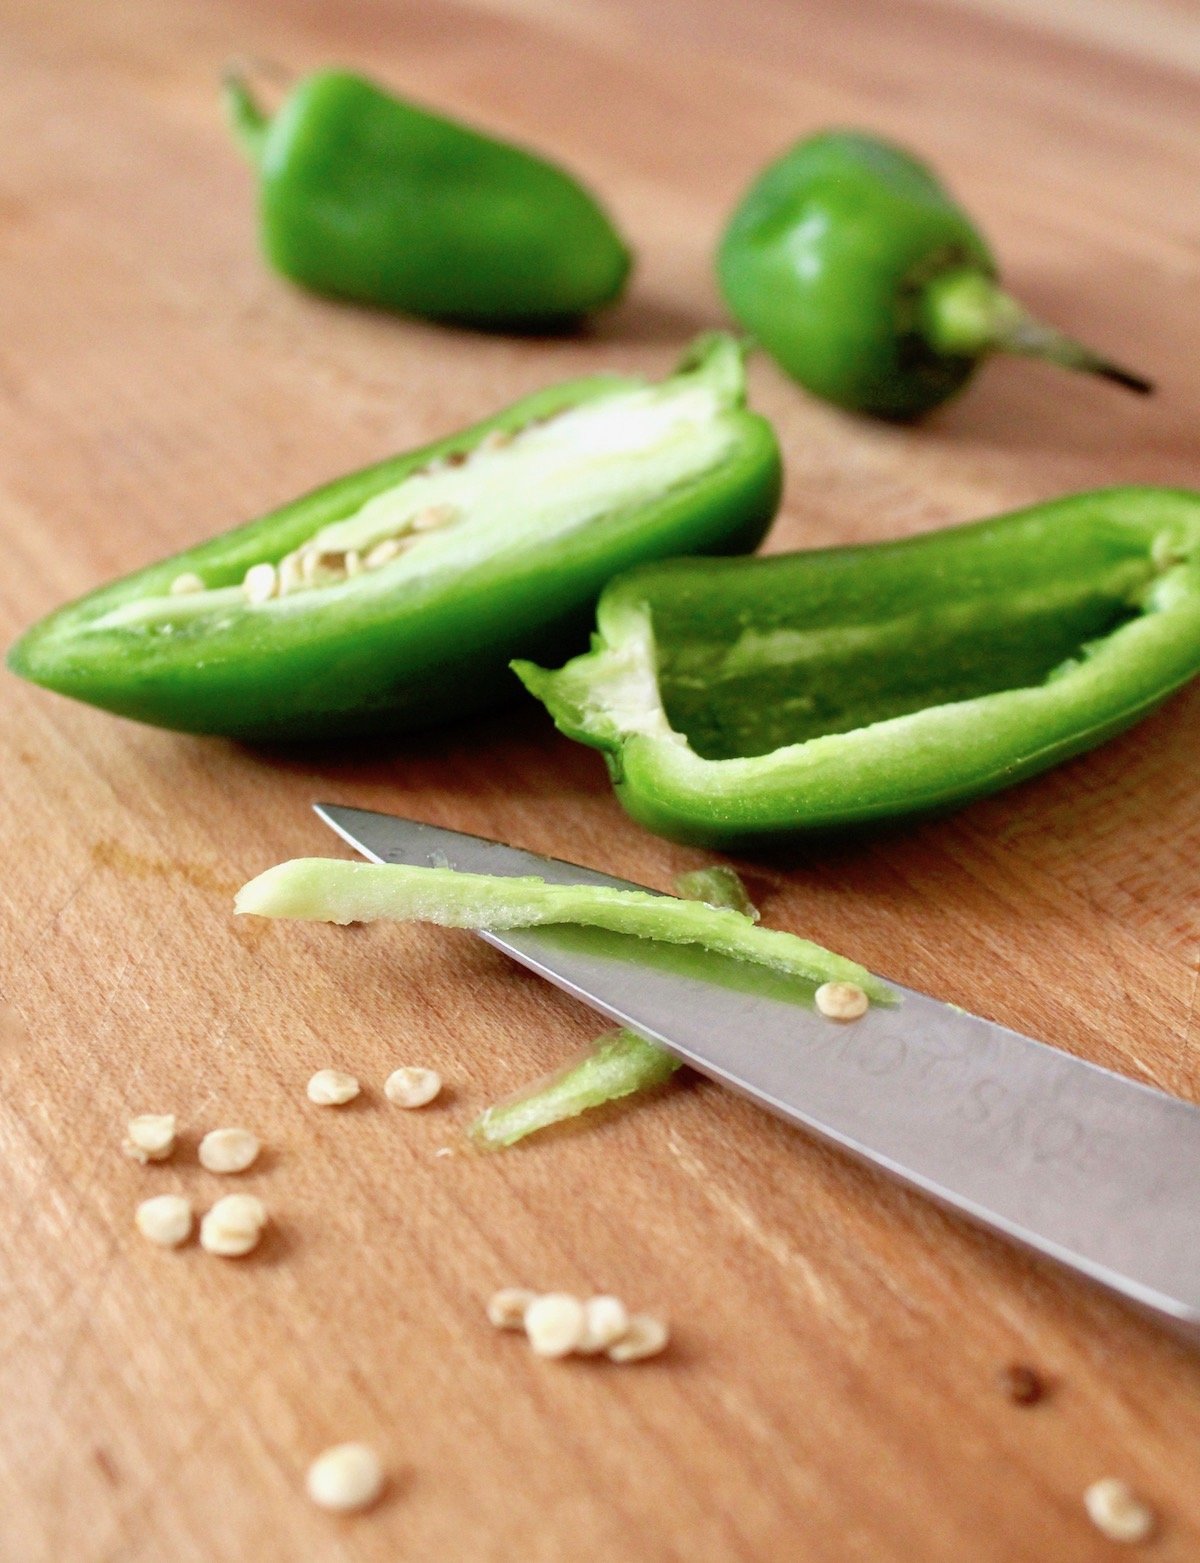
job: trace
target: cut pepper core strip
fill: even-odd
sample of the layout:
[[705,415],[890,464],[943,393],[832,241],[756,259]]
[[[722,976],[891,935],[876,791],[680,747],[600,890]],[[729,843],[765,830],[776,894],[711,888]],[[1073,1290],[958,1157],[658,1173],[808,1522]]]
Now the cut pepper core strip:
[[697,945],[714,954],[756,964],[808,983],[838,981],[858,984],[873,1002],[889,1003],[894,997],[889,987],[860,965],[796,935],[755,925],[739,912],[643,891],[594,886],[551,885],[536,877],[501,877],[463,873],[452,869],[311,859],[294,859],[266,871],[237,892],[235,911],[245,914],[346,923],[385,920],[419,921],[491,931],[552,924],[580,924],[665,943]]
[[467,1131],[474,1144],[486,1149],[506,1148],[534,1133],[576,1117],[588,1111],[664,1084],[681,1066],[681,1061],[663,1048],[624,1028],[599,1037],[587,1053],[547,1078],[535,1082],[508,1099],[486,1108]]
[[[484,1149],[509,1147],[529,1135],[602,1106],[662,1085],[681,1067],[681,1059],[626,1027],[602,1035],[583,1056],[543,1079],[529,1084],[511,1097],[486,1109],[470,1127],[469,1136]],[[684,898],[729,907],[758,923],[759,914],[738,874],[730,867],[718,864],[679,875],[674,883],[677,894]]]

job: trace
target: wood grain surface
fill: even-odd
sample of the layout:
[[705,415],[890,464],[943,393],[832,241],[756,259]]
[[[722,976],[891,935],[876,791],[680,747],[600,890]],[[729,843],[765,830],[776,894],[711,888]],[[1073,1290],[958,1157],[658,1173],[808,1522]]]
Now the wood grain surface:
[[[436,1156],[480,1106],[562,1060],[598,1029],[588,1014],[464,933],[235,923],[230,898],[241,880],[282,857],[335,850],[308,806],[330,798],[474,830],[663,886],[704,858],[638,830],[613,803],[598,756],[557,737],[534,704],[386,752],[273,754],[145,730],[4,678],[0,715],[4,1020],[0,1106],[0,1555],[6,1563],[338,1563],[342,1560],[971,1563],[1101,1559],[1117,1552],[1085,1519],[1082,1489],[1102,1474],[1125,1475],[1160,1511],[1155,1559],[1200,1557],[1200,1361],[1102,1296],[956,1221],[703,1082],[501,1157]],[[693,333],[721,320],[709,259],[721,219],[756,168],[793,137],[828,123],[865,124],[923,149],[986,223],[1017,291],[1046,314],[1160,380],[1151,402],[1018,362],[991,366],[964,398],[917,431],[869,425],[816,404],[759,361],[753,399],[776,422],[788,463],[787,499],[771,548],[901,535],[1097,483],[1195,481],[1200,450],[1200,44],[1191,3],[813,1],[349,0],[5,0],[0,12],[0,514],[8,563],[0,579],[3,640],[69,596],[384,454],[447,431],[549,381],[603,368],[663,371]],[[1199,688],[1103,751],[943,822],[747,873],[768,922],[806,933],[904,980],[1188,1097],[1196,1098]],[[255,249],[249,175],[223,129],[213,83],[238,51],[307,69],[336,59],[559,155],[602,190],[640,253],[629,298],[580,337],[524,342],[437,329],[307,298],[266,271]],[[634,1369],[540,1363],[482,1317],[492,1287],[607,1288],[674,1321],[670,1355]],[[228,1122],[255,1128],[269,1149],[240,1184],[265,1198],[275,1223],[260,1253],[240,1263],[152,1249],[131,1226],[139,1198],[179,1188],[203,1204],[230,1187],[195,1165],[196,1137]],[[391,1472],[387,1497],[372,1514],[336,1521],[303,1497],[304,1467],[329,1442],[371,1442]],[[142,1170],[119,1154],[124,1119],[136,1111],[176,1111],[187,1135],[174,1162]],[[401,1061],[435,1064],[451,1084],[444,1105],[407,1115],[382,1099],[384,1076]],[[324,1064],[359,1073],[365,1097],[336,1114],[306,1103],[304,1080]],[[1053,1386],[1037,1407],[1010,1404],[998,1377],[1011,1362],[1033,1364]]]

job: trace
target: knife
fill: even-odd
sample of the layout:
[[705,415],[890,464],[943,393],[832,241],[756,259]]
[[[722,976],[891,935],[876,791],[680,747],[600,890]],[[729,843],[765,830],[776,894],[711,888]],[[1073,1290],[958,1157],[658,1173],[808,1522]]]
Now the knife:
[[[696,961],[682,971],[630,957],[627,944],[584,936],[564,943],[557,929],[543,927],[479,935],[486,941],[606,1016],[660,1044],[707,1075],[980,1223],[1058,1261],[1145,1309],[1196,1345],[1200,1343],[1200,1110],[1175,1098],[896,983],[896,1007],[873,1006],[858,1022],[840,1025],[787,998],[713,981]],[[347,843],[372,862],[435,866],[501,876],[536,875],[552,883],[646,889],[587,868],[463,833],[375,812],[321,803],[315,812]]]

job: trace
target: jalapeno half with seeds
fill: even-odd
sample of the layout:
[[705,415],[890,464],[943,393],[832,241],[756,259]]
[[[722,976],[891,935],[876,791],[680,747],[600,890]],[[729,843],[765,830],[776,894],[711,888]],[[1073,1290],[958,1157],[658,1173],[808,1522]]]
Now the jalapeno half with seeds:
[[731,338],[716,335],[698,341],[674,376],[661,383],[599,376],[542,391],[458,435],[348,476],[250,524],[109,585],[58,611],[31,629],[9,654],[9,667],[29,680],[127,717],[190,732],[272,742],[386,734],[460,717],[501,703],[519,689],[507,666],[512,657],[581,647],[595,599],[610,576],[641,561],[689,552],[728,553],[755,547],[775,514],[780,488],[780,456],[770,424],[745,409],[741,351]]

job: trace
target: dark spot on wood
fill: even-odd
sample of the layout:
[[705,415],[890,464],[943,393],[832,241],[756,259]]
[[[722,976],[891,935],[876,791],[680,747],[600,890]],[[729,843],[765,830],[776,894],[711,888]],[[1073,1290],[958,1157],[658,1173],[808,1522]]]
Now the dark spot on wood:
[[1023,1363],[1010,1363],[1001,1372],[1001,1382],[1007,1397],[1014,1405],[1031,1406],[1043,1400],[1048,1392],[1048,1386],[1044,1378],[1030,1365]]
[[92,1451],[93,1460],[104,1479],[112,1487],[118,1487],[121,1483],[121,1475],[107,1450],[100,1446],[95,1446]]
[[240,881],[227,878],[204,864],[153,858],[133,852],[117,842],[106,839],[96,842],[91,849],[91,857],[98,867],[106,868],[133,878],[147,879],[151,878],[178,879],[196,889],[232,897],[240,887]]

